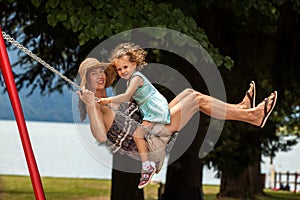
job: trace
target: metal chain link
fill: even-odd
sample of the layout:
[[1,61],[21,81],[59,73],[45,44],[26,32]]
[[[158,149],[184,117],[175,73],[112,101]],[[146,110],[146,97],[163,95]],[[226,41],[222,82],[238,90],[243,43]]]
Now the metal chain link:
[[[68,78],[60,72],[43,60],[38,56],[25,47],[13,38],[9,36],[9,35],[2,31],[3,38],[7,41],[12,44],[35,60],[45,67],[73,86],[77,89],[81,90],[81,87],[77,84]],[[106,106],[109,107],[109,108],[131,122],[142,128],[147,132],[145,133],[151,133],[151,130],[139,123],[134,120],[120,111],[115,109],[109,105]],[[99,101],[99,98],[95,97],[95,101]]]
[[21,51],[25,53],[38,62],[47,68],[60,77],[66,81],[70,84],[74,86],[75,88],[80,89],[80,86],[79,86],[75,83],[69,79],[60,72],[53,67],[51,66],[35,54],[31,52],[31,51],[15,40],[7,34],[6,33],[2,31],[3,38],[5,39],[12,44],[21,50]]

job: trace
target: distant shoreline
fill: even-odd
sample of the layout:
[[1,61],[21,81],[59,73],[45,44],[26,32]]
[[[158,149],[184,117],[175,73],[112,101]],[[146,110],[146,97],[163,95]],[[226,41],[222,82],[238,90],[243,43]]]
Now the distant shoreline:
[[[62,122],[27,121],[26,122],[27,126],[38,165],[42,176],[57,177],[79,177],[86,178],[111,179],[111,164],[112,156],[108,149],[105,145],[97,146],[97,152],[88,148],[86,143],[83,142],[76,123]],[[6,120],[0,119],[0,144],[1,148],[0,155],[0,174],[23,175],[27,175],[28,171],[17,127],[16,120]],[[300,165],[299,161],[300,149],[300,144],[296,144],[290,152],[279,152],[273,161],[276,172],[296,172],[300,173]],[[214,178],[216,172],[205,168],[203,174],[203,183],[208,184],[220,184],[220,179]],[[270,158],[262,156],[261,173],[266,174],[266,185],[269,185],[268,178],[270,171],[270,166],[269,162]],[[166,168],[153,180],[159,180],[163,182],[165,179]],[[99,160],[99,151],[101,157],[107,156],[106,160]],[[89,129],[88,122],[85,127]],[[92,144],[95,143],[93,139]]]
[[[70,124],[75,123],[73,119],[73,121],[63,121],[47,120],[48,121],[42,120],[36,120],[38,119],[31,120],[27,120],[25,119],[26,124],[27,122],[32,123],[36,123],[34,122],[39,123],[63,123]],[[0,118],[0,121],[12,121],[10,122],[16,121],[16,119],[6,118],[8,119],[4,118]]]
[[[55,122],[27,121],[27,125],[32,145],[41,176],[52,177],[69,177],[107,179],[111,179],[111,173],[112,155],[106,145],[97,145],[96,152],[90,152],[94,149],[88,149],[80,137],[76,124],[73,123]],[[0,120],[0,144],[1,148],[0,155],[0,174],[21,175],[28,175],[28,171],[16,123],[14,120]],[[215,171],[204,168],[204,184],[219,184],[220,180],[214,177]],[[162,171],[153,177],[153,181],[158,181],[165,182],[166,171],[166,167],[163,167]],[[101,160],[99,160],[99,151]],[[89,128],[88,123],[86,128]]]

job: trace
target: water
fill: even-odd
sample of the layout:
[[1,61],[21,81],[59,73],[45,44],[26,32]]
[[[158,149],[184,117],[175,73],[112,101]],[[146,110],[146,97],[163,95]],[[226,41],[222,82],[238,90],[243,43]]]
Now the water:
[[[72,123],[37,122],[30,121],[26,122],[31,142],[39,170],[41,176],[52,177],[92,178],[101,179],[111,179],[111,169],[109,165],[99,161],[85,148],[77,132],[76,126]],[[29,174],[16,122],[11,120],[0,120],[0,144],[1,148],[0,155],[0,174],[17,175],[29,175]],[[291,152],[280,152],[273,160],[276,171],[284,172],[288,171],[292,173],[296,172],[300,173],[300,163],[299,159],[300,147],[298,143]],[[215,172],[204,167],[203,176],[203,184],[220,184],[220,180],[214,177]],[[269,187],[271,183],[269,178],[270,170],[269,158],[264,157],[261,166],[261,171],[266,174],[266,187]],[[152,180],[165,182],[166,165],[160,173],[155,175]],[[112,156],[106,146],[102,145],[97,148],[112,161]],[[290,188],[294,189],[293,183]],[[291,177],[289,181],[294,181]],[[300,190],[299,185],[297,190]]]
[[[91,154],[87,150],[82,143],[75,126],[73,123],[61,123],[35,122],[29,121],[31,122],[26,122],[29,134],[39,171],[41,176],[54,177],[94,178],[101,179],[111,179],[111,167],[100,162]],[[17,126],[15,121],[0,120],[0,144],[1,148],[0,155],[0,174],[19,175],[29,175],[29,174]],[[214,172],[205,168],[204,171],[204,184],[220,184],[219,179],[214,178]],[[158,174],[154,175],[153,180],[158,181],[165,182],[166,171],[166,167],[163,167],[162,171]],[[112,155],[104,145],[99,146],[99,147],[103,153],[107,155],[112,161]]]

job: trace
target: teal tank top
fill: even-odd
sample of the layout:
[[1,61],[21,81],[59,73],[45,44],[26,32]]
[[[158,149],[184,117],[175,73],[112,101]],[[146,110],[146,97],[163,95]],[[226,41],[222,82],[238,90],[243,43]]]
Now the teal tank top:
[[170,113],[168,103],[165,97],[161,94],[159,92],[143,74],[138,71],[137,71],[132,74],[132,75],[128,83],[129,84],[131,79],[135,76],[140,76],[143,80],[144,83],[143,86],[139,87],[134,94],[132,98],[136,101],[139,106],[140,111],[143,116],[143,120],[165,124],[169,124],[170,122]]

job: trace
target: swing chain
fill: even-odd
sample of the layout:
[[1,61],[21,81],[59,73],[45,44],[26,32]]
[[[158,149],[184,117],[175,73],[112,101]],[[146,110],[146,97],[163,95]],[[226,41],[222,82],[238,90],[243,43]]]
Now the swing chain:
[[[16,47],[44,66],[54,73],[67,82],[76,88],[80,90],[81,90],[80,86],[65,76],[60,72],[43,60],[38,56],[11,37],[3,31],[2,32],[3,38]],[[106,106],[108,107],[115,112],[131,122],[136,124],[136,126],[143,128],[148,134],[151,133],[151,130],[146,127],[143,126],[143,125],[126,115],[122,112],[116,109],[109,105]],[[99,101],[99,98],[95,97],[95,101]]]
[[21,44],[4,32],[2,31],[3,38],[5,39],[16,47],[20,49],[21,51],[25,53],[38,62],[47,68],[60,77],[78,89],[80,89],[80,87],[72,81],[65,76],[60,72],[40,58],[40,57],[33,53]]

